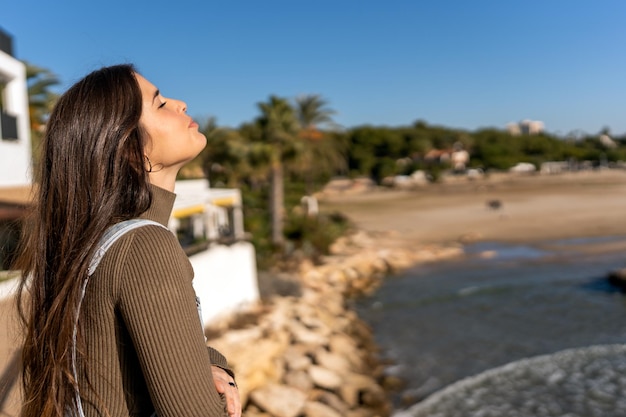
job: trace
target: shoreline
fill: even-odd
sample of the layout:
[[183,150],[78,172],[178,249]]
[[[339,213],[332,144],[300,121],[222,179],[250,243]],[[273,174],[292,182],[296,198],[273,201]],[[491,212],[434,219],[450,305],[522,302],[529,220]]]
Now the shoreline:
[[[539,243],[544,241],[626,235],[626,170],[607,170],[553,175],[526,175],[501,174],[474,180],[452,177],[439,184],[432,184],[411,190],[373,189],[356,193],[337,193],[323,194],[319,197],[322,210],[343,212],[354,224],[356,228],[368,232],[386,232],[395,233],[400,244],[412,245],[465,243],[479,241],[497,241],[511,243]],[[489,201],[499,201],[501,205],[498,209],[488,208]]]
[[[559,254],[576,253],[593,256],[610,253],[626,253],[626,171],[603,171],[598,172],[574,173],[543,177],[539,175],[525,176],[506,175],[482,180],[464,181],[460,179],[411,190],[376,189],[348,195],[338,194],[319,196],[323,210],[342,212],[353,222],[356,229],[366,233],[383,234],[395,240],[393,246],[399,248],[421,248],[429,245],[460,248],[461,256],[468,256],[463,248],[471,243],[488,242],[525,246]],[[503,206],[497,210],[489,208],[488,201],[498,199]],[[487,251],[477,256],[496,256],[497,252]],[[419,267],[418,261],[409,267]]]

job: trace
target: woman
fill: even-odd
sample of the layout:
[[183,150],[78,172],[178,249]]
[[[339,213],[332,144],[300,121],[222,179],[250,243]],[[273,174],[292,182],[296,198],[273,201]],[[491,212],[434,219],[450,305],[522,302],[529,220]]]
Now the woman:
[[[241,408],[232,373],[222,355],[206,346],[192,285],[193,271],[175,236],[165,228],[175,200],[174,187],[177,171],[204,148],[207,140],[186,112],[185,102],[163,97],[158,89],[128,65],[118,65],[94,71],[69,89],[58,101],[50,116],[42,146],[42,156],[36,179],[38,186],[32,218],[26,224],[17,268],[24,272],[18,299],[26,327],[23,354],[24,417],[71,416],[110,416],[225,416],[240,416]],[[150,219],[162,224],[143,226],[128,232],[112,245],[87,283],[83,296],[81,287],[86,280],[88,266],[101,238],[110,226],[134,218]]]

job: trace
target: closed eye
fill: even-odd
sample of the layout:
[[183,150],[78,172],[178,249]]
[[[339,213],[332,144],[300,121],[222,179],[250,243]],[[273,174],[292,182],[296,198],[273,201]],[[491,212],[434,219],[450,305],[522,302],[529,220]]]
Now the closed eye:
[[168,103],[166,102],[161,103],[158,107],[159,109],[163,107]]

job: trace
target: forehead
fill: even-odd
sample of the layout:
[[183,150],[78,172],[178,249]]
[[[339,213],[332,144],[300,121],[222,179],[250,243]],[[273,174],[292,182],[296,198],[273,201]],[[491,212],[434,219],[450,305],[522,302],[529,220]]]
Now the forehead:
[[152,83],[139,74],[135,73],[135,77],[139,85],[142,95],[143,100],[146,101],[146,100],[151,101],[153,98],[157,89]]

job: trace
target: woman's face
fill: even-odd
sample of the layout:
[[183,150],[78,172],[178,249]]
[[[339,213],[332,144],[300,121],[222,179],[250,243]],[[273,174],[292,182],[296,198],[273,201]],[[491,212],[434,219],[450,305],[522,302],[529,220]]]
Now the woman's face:
[[147,136],[144,151],[154,169],[165,172],[174,170],[178,172],[181,167],[199,154],[206,145],[206,137],[198,131],[198,124],[194,122],[192,118],[186,114],[186,105],[183,101],[163,97],[155,86],[139,74],[135,74],[142,94],[142,113],[140,119],[140,124]]

